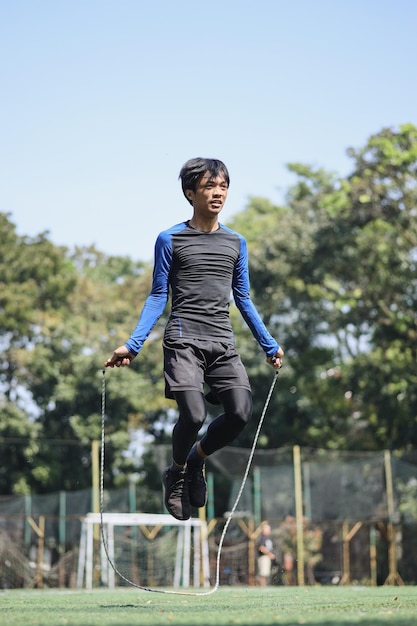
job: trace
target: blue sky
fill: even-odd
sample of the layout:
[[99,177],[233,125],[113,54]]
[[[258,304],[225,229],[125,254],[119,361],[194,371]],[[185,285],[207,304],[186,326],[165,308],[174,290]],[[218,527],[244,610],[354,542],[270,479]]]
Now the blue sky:
[[230,170],[231,186],[222,221],[243,210],[250,196],[262,196],[278,203],[293,180],[285,165],[296,160],[345,175],[352,169],[345,149],[362,147],[370,136],[388,126],[417,122],[417,2],[411,0],[214,0],[204,3],[193,0],[0,0],[0,211],[10,213],[19,234],[33,236],[46,230],[54,243],[69,246],[94,244],[106,254],[128,255],[137,260],[151,260],[155,238],[160,231],[190,216],[190,208],[182,195],[177,173],[189,157],[205,156],[223,159]]

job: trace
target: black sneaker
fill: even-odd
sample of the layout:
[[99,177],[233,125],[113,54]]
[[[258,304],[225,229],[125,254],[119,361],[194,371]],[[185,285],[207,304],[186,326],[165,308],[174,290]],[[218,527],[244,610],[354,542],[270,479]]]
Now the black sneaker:
[[186,472],[185,470],[174,471],[170,466],[163,471],[162,480],[165,487],[165,497],[164,499],[166,508],[173,517],[179,520],[185,520],[189,519],[191,514],[188,490],[188,482]]
[[190,504],[194,507],[199,508],[204,507],[206,503],[207,499],[207,484],[205,480],[204,473],[204,465],[193,470],[188,468],[188,477],[189,499]]

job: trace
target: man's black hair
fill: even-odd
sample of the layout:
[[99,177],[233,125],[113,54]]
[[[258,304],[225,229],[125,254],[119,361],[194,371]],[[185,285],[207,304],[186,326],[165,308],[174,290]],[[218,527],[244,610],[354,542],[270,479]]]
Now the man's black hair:
[[186,197],[186,190],[196,191],[198,181],[204,174],[208,173],[212,178],[216,178],[219,176],[223,176],[229,188],[230,178],[226,165],[221,161],[217,159],[203,158],[194,158],[187,161],[182,167],[179,176],[181,180],[182,188],[184,194],[188,201],[191,203],[190,199]]

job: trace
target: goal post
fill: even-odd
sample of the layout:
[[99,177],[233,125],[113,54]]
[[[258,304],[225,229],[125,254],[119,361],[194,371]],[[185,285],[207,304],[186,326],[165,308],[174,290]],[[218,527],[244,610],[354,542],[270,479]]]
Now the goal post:
[[[150,587],[160,586],[173,587],[210,587],[208,534],[206,521],[195,517],[184,521],[178,520],[167,514],[130,513],[89,513],[82,519],[78,561],[77,588],[93,589],[95,575],[99,577],[99,585],[115,588],[117,575],[112,565],[127,579],[136,585]],[[94,532],[102,522],[108,557],[101,536],[99,547],[94,539]]]

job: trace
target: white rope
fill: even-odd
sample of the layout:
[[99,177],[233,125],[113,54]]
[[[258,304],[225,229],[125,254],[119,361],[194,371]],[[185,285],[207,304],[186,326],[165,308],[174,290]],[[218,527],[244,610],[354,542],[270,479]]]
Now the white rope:
[[226,533],[237,507],[247,480],[259,436],[276,382],[279,370],[275,372],[259,421],[241,485],[234,503],[231,510],[228,514],[220,539],[218,549],[216,563],[216,573],[215,584],[213,588],[206,592],[191,592],[160,589],[142,586],[124,576],[117,568],[109,555],[107,543],[104,532],[103,516],[104,500],[104,467],[105,445],[105,422],[106,398],[105,371],[103,369],[101,403],[101,456],[100,479],[100,529],[103,546],[108,562],[116,574],[128,584],[138,589],[149,592],[191,596],[207,596],[212,594],[219,588],[220,580],[220,560],[222,548]]

